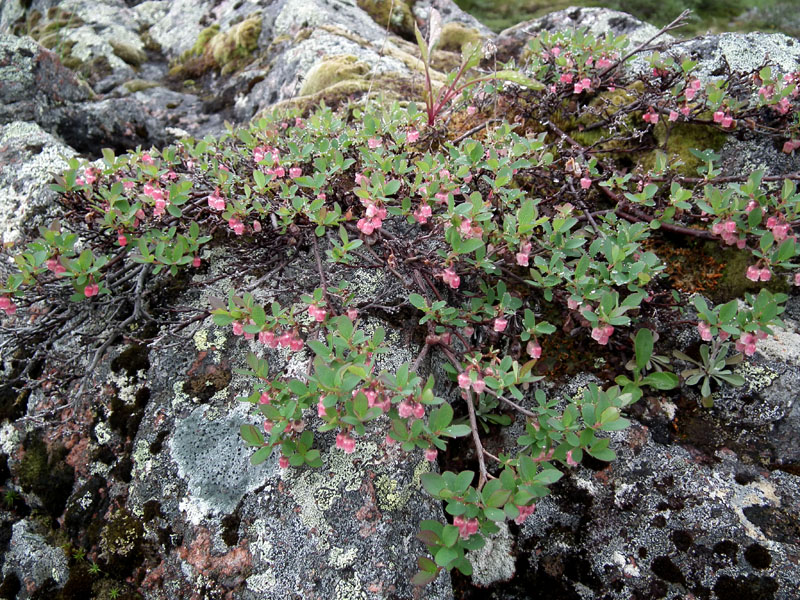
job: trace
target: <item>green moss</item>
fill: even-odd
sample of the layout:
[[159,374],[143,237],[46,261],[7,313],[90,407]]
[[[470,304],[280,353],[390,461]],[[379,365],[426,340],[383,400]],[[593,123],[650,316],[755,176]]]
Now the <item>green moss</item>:
[[338,84],[347,84],[342,87],[365,89],[365,77],[369,71],[369,66],[352,55],[340,55],[330,57],[311,68],[306,76],[300,91],[300,95],[312,95]]
[[718,242],[705,242],[701,250],[702,256],[710,256],[719,263],[725,265],[717,284],[709,294],[712,301],[718,304],[724,303],[736,298],[743,298],[746,292],[756,294],[763,286],[773,293],[786,293],[790,292],[790,286],[783,277],[774,277],[766,284],[749,281],[745,276],[746,269],[756,261],[749,251],[728,247],[722,247]]
[[137,344],[133,344],[111,361],[111,368],[113,372],[118,373],[124,370],[129,377],[136,377],[140,371],[146,371],[150,368],[149,353],[149,349],[145,346]]
[[[713,126],[678,123],[671,124],[669,137],[666,136],[666,124],[660,122],[654,129],[654,135],[660,147],[666,142],[666,152],[671,160],[679,160],[684,164],[676,170],[680,175],[691,176],[697,176],[697,169],[703,162],[693,155],[690,150],[694,149],[702,151],[708,149],[719,151],[727,140],[727,134],[718,128]],[[654,154],[645,157],[641,164],[647,170],[653,166]]]
[[63,512],[74,483],[74,471],[64,461],[67,452],[63,446],[58,446],[49,451],[42,439],[30,433],[23,444],[25,452],[16,470],[17,476],[24,491],[36,494],[42,502],[44,509],[54,518],[60,516]]
[[227,32],[221,32],[218,25],[214,25],[202,31],[191,49],[183,53],[170,69],[170,75],[177,78],[199,77],[212,70],[225,74],[238,70],[250,62],[254,53],[258,48],[258,41],[262,27],[262,18],[258,13],[231,27]]
[[397,0],[393,3],[386,0],[357,0],[358,6],[368,14],[376,23],[382,27],[388,26],[390,31],[408,40],[414,40],[414,27],[415,21],[411,8],[408,3],[402,0]]
[[146,60],[146,56],[145,52],[131,45],[112,39],[109,42],[114,52],[114,54],[131,66],[137,67]]
[[142,522],[124,509],[120,509],[111,516],[101,532],[100,545],[106,557],[110,572],[116,574],[120,573],[125,574],[129,573],[141,563],[144,557],[142,552],[143,528]]
[[437,47],[441,50],[460,53],[466,44],[481,44],[483,39],[479,31],[474,28],[468,27],[461,23],[457,22],[450,22],[443,25],[440,40]]
[[124,86],[130,93],[133,93],[153,88],[159,86],[158,82],[146,80],[138,79],[134,79],[125,83]]

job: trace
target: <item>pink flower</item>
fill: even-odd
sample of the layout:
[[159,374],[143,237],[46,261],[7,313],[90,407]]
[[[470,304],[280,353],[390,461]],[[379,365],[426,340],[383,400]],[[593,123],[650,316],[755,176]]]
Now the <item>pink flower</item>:
[[370,149],[374,149],[378,148],[381,144],[381,140],[377,138],[369,138],[368,141],[368,146]]
[[244,231],[244,224],[235,217],[231,217],[228,222],[229,227],[233,230],[236,235],[242,235]]
[[279,459],[279,466],[281,469],[285,469],[289,467],[289,460],[286,456],[281,456]]
[[494,332],[502,332],[506,329],[508,322],[504,317],[499,317],[494,320],[493,326]]
[[296,352],[302,350],[304,345],[304,341],[299,337],[292,337],[289,342],[289,349]]
[[121,232],[119,232],[118,235],[117,240],[119,245],[123,247],[127,245],[128,241],[126,236]]
[[671,110],[667,119],[671,122],[677,121],[679,114],[676,110]]
[[605,346],[608,342],[610,337],[614,331],[614,327],[610,325],[606,325],[602,327],[598,326],[592,329],[591,337],[596,340],[600,344]]
[[339,433],[336,437],[336,447],[342,449],[345,453],[350,454],[354,452],[355,448],[355,440],[347,434],[343,433]]
[[538,343],[538,342],[534,340],[530,340],[526,347],[526,351],[532,358],[537,359],[541,358],[542,351],[542,347]]
[[579,463],[578,463],[574,460],[572,456],[573,452],[572,450],[568,450],[566,454],[566,461],[569,466],[574,466],[572,467],[578,466]]
[[472,388],[475,393],[479,394],[483,393],[486,387],[485,381],[479,377],[472,383]]
[[148,153],[144,153],[142,156],[142,162],[147,165],[151,165],[155,163],[154,162],[152,158]]
[[263,428],[266,433],[271,433],[274,423],[269,420],[264,419],[263,424]]
[[417,128],[410,128],[407,133],[407,138],[406,138],[409,143],[413,143],[417,141],[419,138],[419,132],[415,129]]
[[320,397],[317,405],[318,413],[318,417],[323,418],[327,417],[326,407],[324,406],[322,397]]
[[516,506],[519,511],[519,515],[514,519],[516,524],[521,525],[525,521],[527,517],[534,513],[535,509],[535,504],[530,506]]
[[195,269],[200,267],[202,262],[200,257],[199,256],[195,256],[192,261],[192,265]]
[[3,310],[7,315],[11,316],[15,314],[17,307],[13,302],[9,296],[0,296],[0,310]]
[[368,183],[368,180],[366,176],[361,173],[356,173],[355,176],[355,181],[356,185],[360,185],[363,181],[364,182]]
[[723,120],[725,115],[724,115],[723,111],[715,111],[713,115],[713,121],[716,123],[721,123]]
[[358,317],[358,310],[355,308],[348,308],[346,312],[347,317],[352,321],[355,321]]
[[761,281],[769,281],[771,278],[771,272],[769,268],[765,267],[760,270],[760,277]]
[[565,73],[560,76],[560,81],[561,83],[565,83],[567,84],[572,83],[573,79],[573,75],[570,73]]
[[469,105],[466,110],[467,114],[471,116],[475,114],[477,111],[477,107],[473,105]]
[[527,267],[529,264],[529,254],[522,252],[518,252],[515,257],[518,265]]
[[643,120],[654,125],[659,121],[659,115],[651,106],[648,111],[642,117]]
[[460,278],[451,267],[444,270],[442,274],[441,273],[442,278],[451,288],[456,289],[460,286]]
[[461,516],[454,517],[453,525],[459,529],[459,535],[464,539],[468,539],[472,535],[476,534],[479,526],[477,518],[474,518],[467,521]]
[[271,399],[268,393],[266,392],[262,392],[259,399],[259,403],[262,404],[269,404],[271,403]]
[[690,113],[691,108],[687,105],[683,105],[685,106],[681,107],[680,111],[684,116],[688,117]]
[[303,118],[297,117],[295,119],[295,127],[302,129],[306,126],[305,125],[302,119]]
[[700,321],[697,326],[701,339],[705,341],[712,341],[712,334],[709,326],[706,322]]
[[469,374],[465,370],[458,375],[458,384],[459,388],[466,390],[470,388],[472,384]]
[[568,308],[571,310],[577,310],[580,305],[580,303],[572,298],[568,298],[567,303]]
[[302,174],[302,169],[299,167],[291,167],[289,170],[289,176],[292,178],[296,178],[301,176]]
[[226,207],[225,200],[220,196],[219,192],[219,188],[216,188],[214,192],[208,197],[208,203],[209,207],[213,210],[220,211],[224,211]]
[[84,295],[88,298],[97,295],[99,292],[99,287],[96,283],[85,286],[84,291]]
[[585,190],[590,188],[592,183],[592,179],[587,176],[585,176],[580,179],[580,184],[581,188]]
[[325,320],[326,314],[327,314],[325,310],[312,304],[313,305],[309,305],[308,310],[309,315],[317,322],[321,322]]
[[746,274],[746,278],[750,280],[755,282],[759,281],[760,277],[760,269],[756,265],[752,265],[747,268]]
[[784,96],[775,107],[777,111],[781,114],[786,114],[790,108],[790,104],[788,98]]
[[438,453],[438,451],[434,448],[429,448],[425,450],[425,459],[431,462],[432,462],[436,461]]
[[733,123],[733,119],[730,115],[726,114],[721,120],[721,124],[723,128],[727,128],[731,127]]
[[259,342],[265,345],[271,345],[275,343],[275,335],[272,331],[263,331],[259,332],[258,338]]
[[413,214],[418,223],[422,224],[426,223],[428,218],[432,217],[432,210],[430,206],[426,203],[422,203],[419,207]]
[[800,272],[794,274],[794,285],[796,286],[800,286]]
[[233,332],[234,335],[238,336],[243,334],[243,327],[242,323],[238,321],[234,321],[232,324],[232,328]]
[[407,400],[403,400],[398,406],[398,413],[401,418],[407,418],[413,415],[413,405]]
[[551,51],[552,55],[555,57],[557,57],[561,52],[561,48],[557,46],[554,46]]
[[370,235],[374,232],[375,226],[372,219],[360,218],[357,223],[357,228],[365,235]]

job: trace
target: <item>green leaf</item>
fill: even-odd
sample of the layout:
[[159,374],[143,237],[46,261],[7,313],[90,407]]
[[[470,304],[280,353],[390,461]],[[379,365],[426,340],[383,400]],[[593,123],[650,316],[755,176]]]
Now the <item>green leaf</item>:
[[454,549],[446,547],[442,547],[436,552],[435,559],[436,564],[443,567],[447,567],[450,563],[458,558],[458,553]]
[[415,586],[422,587],[426,586],[436,579],[437,574],[436,572],[422,571],[418,571],[411,579],[411,583]]
[[434,497],[438,497],[440,493],[445,487],[444,479],[438,474],[434,473],[423,473],[420,478],[420,480],[425,490]]
[[428,306],[425,300],[420,294],[413,293],[409,295],[409,301],[412,305],[420,310],[423,310]]
[[634,341],[637,368],[641,370],[647,365],[652,355],[654,341],[652,331],[647,328],[642,328],[637,333]]
[[668,390],[677,388],[679,384],[679,378],[674,373],[666,372],[655,372],[646,376],[642,381],[642,383],[659,390]]
[[493,521],[505,521],[505,512],[498,508],[491,507],[487,507],[483,509],[483,511],[485,516],[489,519]]
[[256,451],[250,458],[251,464],[255,466],[262,463],[269,457],[271,453],[273,448],[269,446],[265,446]]
[[257,428],[251,424],[242,424],[240,430],[241,437],[252,446],[261,446],[264,442],[263,436]]

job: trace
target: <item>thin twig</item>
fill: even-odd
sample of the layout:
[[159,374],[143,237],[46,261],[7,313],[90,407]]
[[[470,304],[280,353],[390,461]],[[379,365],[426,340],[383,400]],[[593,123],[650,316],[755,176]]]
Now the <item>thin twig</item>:
[[477,490],[481,490],[485,484],[489,475],[485,464],[484,455],[484,450],[479,435],[476,414],[470,390],[466,390],[465,393],[470,425],[472,432],[472,436],[476,451],[479,465],[479,478]]
[[474,127],[464,133],[450,142],[455,145],[486,127],[491,124],[503,121],[499,118],[491,118],[481,124]]

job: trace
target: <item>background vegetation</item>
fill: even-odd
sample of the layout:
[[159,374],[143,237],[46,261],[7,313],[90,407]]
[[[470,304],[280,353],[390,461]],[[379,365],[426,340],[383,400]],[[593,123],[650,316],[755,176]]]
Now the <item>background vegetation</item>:
[[690,36],[710,31],[716,33],[724,31],[752,31],[779,32],[800,38],[800,3],[796,0],[610,0],[603,1],[591,0],[455,0],[460,7],[475,16],[488,26],[498,31],[522,21],[542,16],[548,13],[572,6],[597,6],[611,8],[628,12],[643,20],[658,25],[664,25],[674,18],[683,10],[688,8],[694,11],[690,22],[678,35]]

